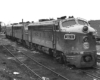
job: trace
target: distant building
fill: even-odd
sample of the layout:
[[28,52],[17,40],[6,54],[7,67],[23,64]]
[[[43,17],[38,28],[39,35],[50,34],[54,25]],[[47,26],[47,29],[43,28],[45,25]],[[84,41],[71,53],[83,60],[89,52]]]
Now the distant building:
[[96,29],[99,37],[100,35],[100,20],[90,20],[89,22],[91,26],[92,27]]

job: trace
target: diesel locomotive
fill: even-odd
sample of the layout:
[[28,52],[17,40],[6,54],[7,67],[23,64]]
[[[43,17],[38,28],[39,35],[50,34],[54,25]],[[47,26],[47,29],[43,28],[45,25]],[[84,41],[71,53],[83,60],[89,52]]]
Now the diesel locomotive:
[[95,31],[96,32],[94,28],[92,28],[88,22],[89,21],[83,20],[85,19],[70,17],[71,18],[61,17],[63,18],[59,18],[56,20],[52,19],[48,20],[42,19],[38,21],[40,22],[27,23],[23,22],[20,24],[13,24],[9,26],[6,26],[6,37],[12,39],[25,45],[29,47],[29,48],[36,49],[40,51],[44,52],[49,55],[52,55],[58,62],[63,63],[69,63],[77,67],[78,68],[83,68],[92,67],[96,66],[97,59],[96,42],[94,35]]

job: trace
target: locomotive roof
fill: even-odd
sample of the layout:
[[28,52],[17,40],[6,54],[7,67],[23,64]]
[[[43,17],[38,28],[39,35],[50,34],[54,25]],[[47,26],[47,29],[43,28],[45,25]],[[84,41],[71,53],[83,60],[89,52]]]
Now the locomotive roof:
[[[77,19],[82,20],[87,22],[89,22],[84,19],[80,18],[66,18],[68,19],[63,19],[53,20],[40,22],[30,23],[26,25],[31,26],[46,25],[53,25],[58,24],[59,20],[60,21],[64,22],[63,21],[71,20],[75,19],[73,20],[79,20]],[[14,27],[22,27],[23,25],[23,24],[13,24]],[[25,23],[24,25],[25,26]]]
[[16,24],[12,26],[16,27],[20,27],[24,25],[22,24]]
[[88,22],[87,20],[80,18],[68,18],[66,19],[61,19],[48,21],[39,22],[31,23],[27,26],[32,26],[45,25],[52,25],[56,24],[60,21],[73,20],[73,19],[76,20],[82,20]]
[[72,20],[82,20],[86,22],[88,22],[88,21],[82,18],[78,18],[80,17],[76,18],[68,18],[61,21]]
[[46,21],[33,23],[30,23],[29,26],[35,26],[38,25],[36,26],[41,25],[51,25],[55,24],[55,20],[51,20],[53,21]]

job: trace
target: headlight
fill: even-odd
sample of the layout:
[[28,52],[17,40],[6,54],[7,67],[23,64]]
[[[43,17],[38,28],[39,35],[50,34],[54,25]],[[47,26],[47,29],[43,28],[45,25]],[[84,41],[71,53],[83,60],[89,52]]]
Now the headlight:
[[86,62],[90,62],[92,60],[92,56],[90,55],[87,55],[83,56],[84,61]]
[[83,32],[87,32],[88,31],[88,27],[86,26],[83,27]]
[[83,45],[84,50],[85,49],[89,49],[89,43],[88,42],[84,42]]

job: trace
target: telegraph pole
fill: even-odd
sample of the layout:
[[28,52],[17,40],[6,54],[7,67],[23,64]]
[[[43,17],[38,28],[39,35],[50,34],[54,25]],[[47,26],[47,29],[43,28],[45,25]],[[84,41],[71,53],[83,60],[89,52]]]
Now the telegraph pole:
[[0,33],[1,31],[1,23],[3,22],[0,22]]
[[23,26],[24,26],[23,19],[22,20],[22,25],[23,25],[22,28],[22,41],[23,39],[23,31],[24,27]]

